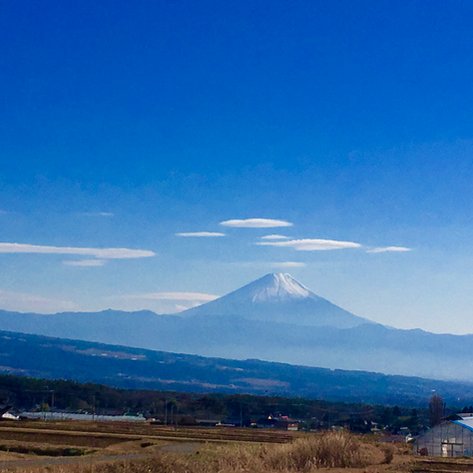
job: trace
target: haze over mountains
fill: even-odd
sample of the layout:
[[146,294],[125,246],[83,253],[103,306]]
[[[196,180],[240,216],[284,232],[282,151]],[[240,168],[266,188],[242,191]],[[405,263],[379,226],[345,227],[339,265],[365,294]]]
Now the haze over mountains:
[[0,311],[0,326],[3,330],[177,352],[240,359],[253,358],[311,366],[375,371],[383,373],[422,376],[437,379],[470,379],[473,366],[473,335],[438,335],[419,330],[402,330],[381,325],[355,315],[318,296],[287,274],[276,273],[267,275],[223,297],[176,315],[158,315],[150,311],[128,312],[110,310],[94,313],[61,313],[50,315],[28,314]]
[[0,373],[47,379],[65,379],[83,382],[96,382],[123,388],[196,392],[246,393],[264,395],[293,396],[338,401],[381,403],[415,406],[425,406],[433,391],[441,393],[446,402],[459,407],[473,403],[473,383],[442,381],[400,376],[392,376],[362,371],[333,370],[252,360],[232,360],[171,353],[95,343],[0,331]]

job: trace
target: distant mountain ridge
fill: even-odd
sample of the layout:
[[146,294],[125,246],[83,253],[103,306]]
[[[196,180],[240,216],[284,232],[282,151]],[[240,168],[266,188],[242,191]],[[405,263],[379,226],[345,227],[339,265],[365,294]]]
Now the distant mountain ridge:
[[432,334],[421,330],[403,330],[381,325],[355,315],[318,296],[287,274],[276,273],[265,276],[223,297],[176,315],[158,315],[150,311],[129,312],[110,310],[93,313],[62,313],[50,315],[28,314],[0,311],[0,328],[4,330],[57,337],[197,355],[238,359],[250,358],[302,365],[351,370],[365,370],[391,374],[428,377],[435,379],[470,380],[473,369],[473,335]]
[[425,406],[433,391],[440,393],[450,405],[460,406],[473,404],[473,383],[451,382],[400,376],[392,376],[362,371],[333,370],[313,367],[299,366],[255,360],[232,360],[220,358],[212,358],[159,351],[153,351],[128,347],[0,331],[0,373],[47,379],[64,379],[82,382],[92,382],[130,389],[149,389],[194,392],[244,393],[266,395],[293,396],[336,401],[395,404],[409,406]]

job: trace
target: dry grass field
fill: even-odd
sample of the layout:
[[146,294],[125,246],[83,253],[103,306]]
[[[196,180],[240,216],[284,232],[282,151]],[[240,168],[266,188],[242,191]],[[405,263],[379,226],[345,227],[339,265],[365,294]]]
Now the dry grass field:
[[352,435],[345,432],[334,432],[310,434],[244,429],[173,428],[141,424],[66,422],[40,422],[0,423],[0,471],[15,471],[19,473],[208,473],[254,472],[283,473],[310,473],[321,469],[333,472],[372,473],[395,472],[443,473],[456,471],[454,467],[433,468],[426,463],[419,464],[405,445],[384,444],[374,437]]
[[211,442],[226,441],[277,443],[291,442],[297,433],[274,430],[226,428],[227,427],[215,428],[180,427],[152,425],[147,423],[106,422],[46,421],[29,421],[24,422],[0,422],[0,439],[14,437],[20,440],[26,440],[31,436],[51,439],[55,436],[59,436],[63,439],[67,438],[73,442],[85,441],[87,446],[103,446],[95,443],[115,443],[116,439],[135,440],[146,438],[153,438],[188,441],[197,439]]

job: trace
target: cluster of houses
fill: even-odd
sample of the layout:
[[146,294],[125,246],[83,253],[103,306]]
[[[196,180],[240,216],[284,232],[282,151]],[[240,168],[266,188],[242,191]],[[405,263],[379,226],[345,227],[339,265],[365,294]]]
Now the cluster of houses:
[[[300,420],[293,419],[285,415],[270,415],[268,416],[262,416],[256,419],[240,418],[226,418],[221,420],[215,419],[193,419],[189,425],[196,425],[202,427],[246,427],[268,429],[275,429],[291,431],[298,431],[301,423]],[[162,424],[162,421],[155,421],[156,424]],[[181,423],[180,425],[185,425]]]
[[[160,425],[164,423],[156,419],[148,419],[141,415],[121,415],[123,414],[110,415],[83,413],[74,413],[62,411],[30,411],[15,415],[10,412],[11,406],[6,406],[0,409],[0,420],[18,420],[22,419],[61,420],[102,421],[149,422],[153,424]],[[204,419],[192,419],[192,422],[186,425],[194,425],[204,427],[247,427],[293,431],[298,431],[301,421],[291,418],[288,416],[279,414],[275,415],[264,416],[257,419],[227,418],[222,420]],[[180,421],[179,425],[185,425],[187,424]],[[174,424],[171,420],[169,423]]]
[[[289,417],[289,416],[279,414],[277,415],[271,415],[259,417],[258,419],[236,419],[230,418],[215,422],[212,426],[220,426],[237,427],[242,426],[256,428],[285,430],[290,431],[295,431],[299,430],[300,421]],[[198,419],[196,424],[202,424]]]

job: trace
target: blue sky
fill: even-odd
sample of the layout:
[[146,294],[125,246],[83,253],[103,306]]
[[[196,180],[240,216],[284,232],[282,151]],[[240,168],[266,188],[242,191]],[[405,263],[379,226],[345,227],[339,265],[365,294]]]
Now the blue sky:
[[[150,308],[159,312],[174,311],[222,294],[270,271],[287,271],[319,294],[360,315],[399,327],[420,327],[439,332],[473,333],[473,250],[473,183],[473,68],[472,3],[468,1],[213,1],[31,1],[3,1],[0,12],[0,268],[0,307],[40,311]],[[292,226],[257,228],[261,223],[222,225],[223,221],[255,218],[283,220]],[[221,233],[225,236],[177,236],[195,232]],[[261,240],[272,233],[287,236],[285,240]],[[302,242],[298,240],[327,240],[349,243]]]

